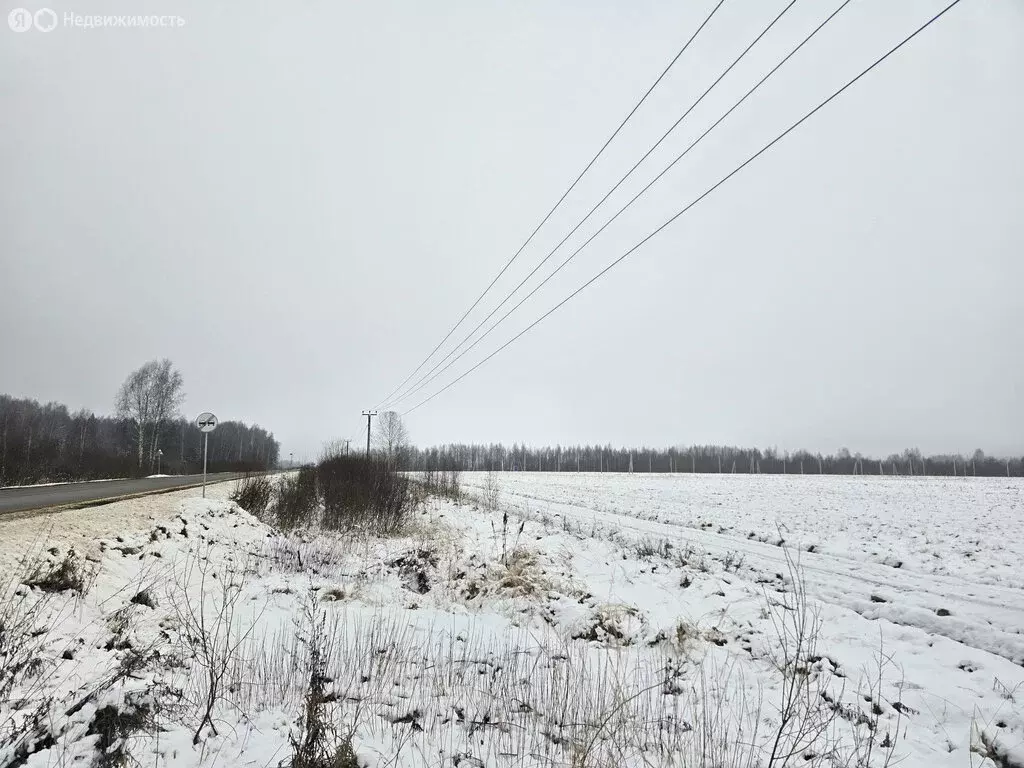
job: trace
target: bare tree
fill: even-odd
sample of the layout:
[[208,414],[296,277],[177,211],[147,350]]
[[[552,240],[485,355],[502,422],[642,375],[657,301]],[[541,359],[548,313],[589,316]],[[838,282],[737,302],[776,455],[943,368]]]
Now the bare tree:
[[161,429],[166,421],[177,416],[180,407],[184,400],[183,383],[183,378],[179,371],[175,370],[170,360],[165,358],[157,363],[153,382],[154,392],[154,422],[150,453],[150,469],[152,470],[158,448]]
[[378,449],[382,451],[392,464],[396,464],[400,461],[409,442],[408,432],[399,414],[393,411],[388,411],[381,414],[378,418],[376,428],[376,441]]
[[120,387],[116,405],[118,415],[132,421],[136,432],[138,467],[143,467],[146,447],[148,442],[151,465],[159,445],[160,426],[167,420],[174,417],[184,398],[183,379],[169,359],[150,361],[131,373]]
[[328,461],[332,459],[348,455],[349,451],[348,446],[351,440],[343,439],[334,439],[324,443],[319,458],[320,462]]
[[118,415],[132,421],[135,426],[138,456],[138,468],[142,467],[144,454],[146,430],[152,419],[153,410],[151,381],[152,377],[151,363],[147,363],[131,373],[121,386],[117,397],[116,410]]

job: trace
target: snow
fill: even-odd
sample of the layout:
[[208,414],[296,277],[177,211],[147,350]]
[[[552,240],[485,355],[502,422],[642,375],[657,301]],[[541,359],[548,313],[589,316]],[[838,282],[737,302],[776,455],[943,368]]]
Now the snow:
[[[0,567],[10,575],[29,552],[56,563],[72,548],[95,575],[85,596],[13,586],[47,630],[33,640],[44,673],[0,701],[0,733],[32,733],[33,706],[44,701],[53,743],[34,746],[24,765],[39,768],[94,755],[100,708],[160,701],[153,724],[124,737],[130,756],[143,764],[178,766],[266,766],[289,760],[309,679],[310,640],[322,625],[331,723],[348,736],[363,766],[699,765],[696,735],[712,729],[722,744],[735,743],[724,764],[741,765],[739,745],[763,740],[778,719],[782,680],[772,662],[781,648],[771,621],[794,594],[786,553],[798,558],[809,598],[822,623],[809,679],[846,714],[833,724],[832,745],[848,755],[875,717],[901,765],[935,767],[979,764],[985,751],[1020,766],[1024,728],[1024,582],[1015,553],[1023,553],[1021,482],[930,479],[529,474],[498,474],[501,491],[497,510],[476,501],[427,500],[404,536],[384,539],[313,532],[283,536],[227,500],[234,484],[211,486],[205,501],[189,490],[0,524]],[[200,614],[212,632],[218,616],[230,616],[225,696],[215,702],[213,726],[199,727],[209,668],[189,627]],[[110,686],[102,684],[137,656],[144,659]],[[464,488],[483,489],[484,475],[463,475]],[[876,744],[872,765],[883,765],[886,749]],[[146,590],[156,607],[130,602]],[[804,752],[788,764],[816,765]],[[0,745],[0,765],[12,754]]]
[[[1019,478],[955,478],[871,476],[642,474],[500,473],[504,493],[519,501],[577,507],[592,519],[625,517],[717,532],[728,538],[775,542],[781,533],[790,543],[816,547],[816,552],[859,562],[880,564],[931,575],[965,577],[972,582],[1024,588],[1024,536],[1020,535],[1019,511],[1024,503],[1024,482]],[[467,483],[480,485],[480,475],[468,474]]]
[[[682,538],[710,554],[742,558],[747,569],[769,575],[785,569],[785,554],[777,544],[782,540],[798,550],[808,587],[819,599],[854,610],[867,618],[911,625],[1024,663],[1024,535],[1019,524],[1024,503],[1024,483],[1018,478],[938,478],[747,475],[600,475],[506,473],[501,476],[505,498],[525,513],[542,513],[634,541]],[[466,484],[481,486],[482,478],[470,475]]]

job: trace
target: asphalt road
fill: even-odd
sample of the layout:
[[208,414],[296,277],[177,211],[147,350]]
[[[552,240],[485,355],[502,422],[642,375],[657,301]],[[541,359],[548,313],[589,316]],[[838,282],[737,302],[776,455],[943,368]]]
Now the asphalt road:
[[[159,478],[128,480],[118,480],[9,488],[0,488],[0,514],[95,502],[135,494],[142,494],[198,484],[202,484],[202,474]],[[219,473],[207,475],[207,483],[229,480],[242,476],[234,473]]]

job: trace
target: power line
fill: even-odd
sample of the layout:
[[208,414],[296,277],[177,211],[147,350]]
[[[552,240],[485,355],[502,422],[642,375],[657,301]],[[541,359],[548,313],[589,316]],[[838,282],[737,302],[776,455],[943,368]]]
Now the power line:
[[[801,49],[827,24],[839,14],[852,0],[845,1],[823,21],[736,102],[717,120],[692,142],[665,168],[613,215],[597,230],[517,303],[462,352],[435,374],[432,374],[444,360],[440,361],[427,375],[419,380],[416,385],[395,402],[402,400],[420,390],[443,373],[474,348],[539,290],[544,285],[557,275],[561,270],[664,176],[710,133],[727,118]],[[479,329],[481,323],[473,332]]]
[[496,276],[436,346],[401,384],[392,391],[376,408],[382,407],[386,403],[412,379],[444,344],[464,321],[519,256],[598,159],[623,128],[705,27],[726,0],[719,0],[715,6],[697,29],[686,42],[597,152],[539,223],[519,248],[505,264]]
[[681,123],[775,25],[793,6],[798,0],[791,0],[755,38],[725,69],[643,155],[588,212],[573,228],[479,323],[453,348],[407,391],[392,401],[390,395],[384,402],[398,403],[424,386],[435,377],[430,376],[453,355],[523,287],[537,272],[591,217],[598,209],[666,139]]
[[659,233],[762,155],[900,49],[962,1],[954,0],[949,4],[841,87],[722,178],[615,260],[528,326],[458,377],[402,414],[407,416],[456,384],[524,335],[599,279]]

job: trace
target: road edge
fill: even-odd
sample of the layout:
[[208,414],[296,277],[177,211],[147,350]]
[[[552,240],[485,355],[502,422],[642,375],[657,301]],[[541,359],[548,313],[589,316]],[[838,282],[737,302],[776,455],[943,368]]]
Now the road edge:
[[[192,484],[153,490],[70,503],[62,505],[43,507],[27,510],[20,510],[0,515],[0,525],[8,521],[27,519],[33,517],[50,515],[68,511],[81,510],[146,496],[159,495],[202,487],[205,484],[201,482]],[[205,485],[210,486],[228,482],[236,482],[241,478],[235,477],[226,479],[206,482]]]

